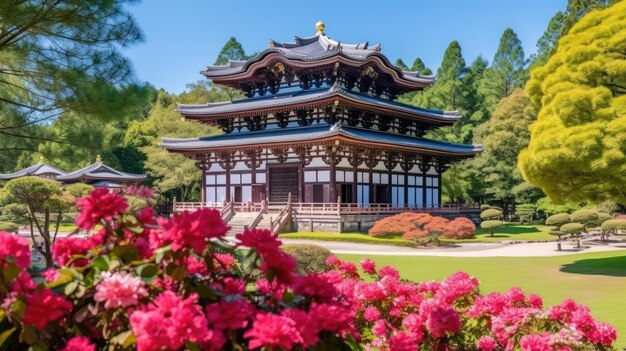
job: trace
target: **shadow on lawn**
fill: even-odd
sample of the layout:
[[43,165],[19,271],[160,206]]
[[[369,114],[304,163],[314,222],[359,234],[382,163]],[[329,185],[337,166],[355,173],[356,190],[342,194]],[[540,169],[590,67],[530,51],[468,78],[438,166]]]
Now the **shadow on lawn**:
[[561,266],[560,271],[568,273],[582,274],[626,277],[626,256],[621,256],[617,257],[613,257],[593,259],[589,259],[579,260],[572,263]]

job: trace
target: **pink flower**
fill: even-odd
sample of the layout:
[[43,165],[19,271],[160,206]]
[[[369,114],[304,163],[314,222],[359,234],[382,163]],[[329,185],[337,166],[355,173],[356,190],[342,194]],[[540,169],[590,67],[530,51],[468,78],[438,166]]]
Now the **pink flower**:
[[29,242],[25,239],[15,234],[0,231],[0,263],[2,268],[7,263],[12,263],[21,269],[25,269],[29,267],[31,262],[30,247]]
[[70,311],[73,306],[70,302],[61,296],[54,294],[49,288],[28,293],[25,297],[26,308],[24,316],[22,320],[24,323],[32,325],[39,329],[44,329],[48,323],[57,320]]
[[319,340],[318,333],[319,331],[314,323],[305,311],[291,308],[284,310],[280,315],[292,319],[295,323],[295,327],[299,335],[302,340],[301,344],[304,349],[308,348],[316,344]]
[[491,351],[495,350],[498,346],[497,342],[496,341],[493,337],[487,336],[483,336],[478,340],[477,345],[477,347],[482,351]]
[[278,234],[273,233],[269,230],[263,229],[257,229],[251,230],[245,229],[243,233],[236,234],[236,239],[238,240],[237,247],[248,247],[255,250],[258,254],[262,255],[264,253],[271,251],[275,251],[279,249],[281,242],[278,238]]
[[198,274],[202,276],[208,275],[209,271],[205,264],[205,262],[203,258],[194,256],[195,255],[190,255],[186,258],[185,262],[187,266],[187,272],[191,274]]
[[461,327],[461,320],[459,315],[451,306],[434,306],[430,311],[426,323],[427,328],[434,337],[439,338],[445,337],[448,334],[454,334],[460,331]]
[[212,339],[216,332],[208,328],[208,322],[200,306],[196,305],[198,294],[191,294],[186,300],[170,291],[165,291],[159,295],[149,304],[134,312],[130,316],[130,323],[136,338],[137,351],[156,351],[164,349],[178,349],[184,346],[186,340],[197,343],[205,343]]
[[95,351],[96,347],[94,344],[92,344],[89,338],[85,336],[77,336],[72,338],[68,341],[66,345],[61,351]]
[[395,268],[388,266],[384,266],[378,270],[380,271],[378,272],[381,277],[385,277],[389,276],[394,278],[399,279],[400,276],[398,270],[395,269]]
[[[52,256],[57,263],[61,265],[65,265],[76,255],[85,255],[99,243],[94,240],[70,237],[66,237],[64,238],[58,238],[52,246]],[[88,262],[84,259],[78,259],[71,262],[71,266],[83,266]]]
[[232,330],[245,328],[248,324],[250,319],[255,311],[254,306],[250,303],[244,300],[234,300],[229,302],[221,300],[216,303],[210,304],[205,309],[207,318],[210,324],[216,328],[221,330],[230,329]]
[[41,274],[47,282],[52,282],[58,279],[60,276],[59,272],[55,269],[53,268],[49,268],[45,270],[44,270]]
[[351,329],[354,318],[354,311],[347,306],[342,306],[335,304],[326,303],[322,304],[313,302],[309,310],[309,316],[317,325],[318,329],[322,330],[326,330],[338,333],[346,332]]
[[387,335],[388,330],[386,321],[384,319],[380,319],[374,323],[374,325],[372,328],[372,333],[377,336],[381,338],[385,338]]
[[16,279],[12,281],[11,286],[11,291],[19,293],[27,293],[36,290],[37,284],[33,280],[31,276],[26,272],[21,272]]
[[530,306],[534,308],[541,309],[543,306],[543,301],[541,297],[537,295],[533,294],[529,294],[528,298],[528,302]]
[[370,306],[365,309],[363,313],[363,318],[368,321],[372,322],[379,319],[381,314],[379,310],[375,307],[374,306]]
[[234,268],[236,264],[236,260],[235,259],[231,254],[223,253],[214,253],[213,255],[215,268],[229,272],[230,271]]
[[360,263],[361,267],[365,273],[372,275],[374,275],[376,274],[376,270],[375,263],[374,261],[368,258],[364,258]]
[[[264,251],[261,257],[263,261],[260,268],[271,280],[275,278],[278,282],[285,283],[291,282],[296,264],[295,258],[279,250],[275,250],[273,251]],[[273,278],[269,277],[273,276]]]
[[132,306],[137,304],[140,299],[148,295],[148,293],[144,286],[144,282],[138,277],[133,276],[125,272],[103,272],[101,275],[101,281],[97,284],[94,299],[97,302],[104,302],[105,308],[114,308]]
[[328,276],[311,273],[304,276],[298,276],[292,286],[294,294],[301,295],[312,298],[319,302],[328,301],[337,295],[337,291],[334,285],[330,280]]
[[253,323],[252,328],[245,332],[244,337],[249,340],[249,349],[255,349],[263,347],[280,347],[287,350],[291,349],[294,344],[302,343],[303,339],[298,332],[294,321],[290,318],[269,313],[258,313]]
[[592,330],[586,334],[590,341],[595,344],[600,344],[605,346],[609,346],[615,341],[617,337],[617,333],[614,327],[606,323],[594,321]]
[[76,220],[76,225],[81,228],[87,231],[91,230],[100,220],[111,221],[114,217],[123,212],[129,207],[122,196],[116,193],[112,193],[106,188],[96,188],[91,194],[80,199],[76,202],[77,206],[81,208],[81,212]]
[[465,295],[467,295],[473,292],[477,289],[479,284],[477,279],[468,275],[466,272],[458,272],[446,278],[442,283],[439,290],[437,291],[436,296],[442,298],[447,303],[451,304],[457,299]]
[[202,254],[206,246],[209,239],[223,237],[229,229],[226,223],[222,220],[219,212],[212,209],[203,209],[193,212],[184,212],[179,214],[175,214],[170,220],[163,218],[158,218],[158,223],[164,229],[151,231],[151,239],[152,247],[156,248],[171,244],[173,251],[179,251],[183,249],[190,248],[198,254]]
[[417,338],[413,335],[409,333],[405,332],[398,332],[390,338],[389,343],[389,351],[417,351],[419,350]]
[[144,198],[149,199],[153,198],[156,192],[155,190],[149,187],[141,185],[142,186],[136,187],[138,186],[130,186],[125,189],[125,191],[127,194],[135,196]]
[[544,334],[531,334],[523,336],[520,340],[520,346],[522,351],[548,351],[552,350],[552,346],[550,342],[550,336],[549,332]]

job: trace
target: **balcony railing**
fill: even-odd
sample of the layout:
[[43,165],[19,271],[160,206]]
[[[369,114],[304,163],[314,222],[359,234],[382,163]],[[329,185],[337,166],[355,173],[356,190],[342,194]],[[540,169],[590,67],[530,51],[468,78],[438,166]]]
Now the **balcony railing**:
[[[410,211],[415,212],[442,213],[453,213],[472,212],[479,211],[480,207],[479,204],[443,204],[407,205],[385,204],[376,203],[372,204],[342,203],[301,203],[293,202],[290,207],[295,214],[310,215],[347,215],[352,214],[356,215],[367,214],[390,214]],[[273,202],[265,203],[250,203],[232,202],[232,211],[237,212],[262,212],[277,213],[284,209],[287,203],[282,202],[280,203]],[[175,202],[173,207],[174,212],[193,211],[205,208],[213,208],[221,211],[225,205],[219,204],[196,202]]]

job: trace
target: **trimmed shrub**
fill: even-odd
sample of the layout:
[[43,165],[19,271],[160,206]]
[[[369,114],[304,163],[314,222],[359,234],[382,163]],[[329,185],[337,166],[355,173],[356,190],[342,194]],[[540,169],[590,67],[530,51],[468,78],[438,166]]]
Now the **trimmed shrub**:
[[371,236],[379,237],[400,236],[408,232],[418,229],[418,225],[424,221],[428,222],[432,216],[425,213],[405,212],[399,214],[387,217],[378,221],[369,229],[368,234]]
[[586,209],[582,209],[576,211],[572,213],[570,217],[571,221],[585,225],[598,219],[599,216],[598,216],[597,212],[590,210]]
[[547,217],[545,224],[547,225],[559,227],[564,224],[569,223],[571,222],[570,215],[566,213],[560,213],[549,216],[548,219]]
[[458,217],[448,222],[448,232],[444,236],[445,238],[458,239],[470,239],[475,237],[476,226],[470,219],[463,217]]
[[487,204],[484,204],[480,206],[480,208],[481,212],[491,208],[493,207]]
[[566,223],[561,226],[560,229],[561,232],[569,234],[579,234],[585,231],[585,226],[579,223]]
[[9,222],[0,222],[0,231],[11,232],[17,232],[19,229],[19,225],[15,223]]
[[481,222],[481,228],[488,229],[490,233],[490,236],[494,236],[496,228],[501,226],[504,225],[504,222],[499,220],[488,220]]
[[283,251],[292,256],[296,260],[297,264],[295,272],[300,275],[305,275],[309,273],[323,273],[329,271],[330,267],[326,264],[326,260],[333,255],[331,251],[319,245],[305,244],[286,244],[281,247]]
[[481,212],[480,217],[482,219],[491,219],[498,218],[502,216],[502,210],[494,208],[490,208]]
[[626,220],[624,219],[611,219],[602,223],[601,227],[603,231],[610,231],[615,233],[618,231],[626,231]]
[[588,223],[587,224],[588,227],[600,227],[604,222],[613,218],[610,214],[601,212],[597,214],[598,216],[598,218]]

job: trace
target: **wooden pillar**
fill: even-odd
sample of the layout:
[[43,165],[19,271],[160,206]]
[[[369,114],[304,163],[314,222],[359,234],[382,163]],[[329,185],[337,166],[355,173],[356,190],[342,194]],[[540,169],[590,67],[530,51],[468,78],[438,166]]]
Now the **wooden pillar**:
[[232,200],[231,195],[230,176],[230,168],[226,168],[226,201],[229,202]]
[[438,173],[438,187],[437,185],[438,193],[438,207],[441,207],[442,190],[442,185],[441,181],[442,177],[441,178],[441,173]]
[[304,184],[304,166],[302,162],[299,163],[298,185],[298,202],[303,203],[304,201],[304,191],[305,193]]
[[330,182],[329,197],[331,202],[333,202],[337,201],[336,176],[335,154],[335,151],[331,151],[331,155],[328,155],[329,162],[330,176]]
[[404,173],[404,207],[408,207],[409,203],[408,198],[408,174],[409,170],[405,170]]
[[357,203],[358,201],[357,193],[358,189],[358,168],[357,166],[353,166],[353,189],[351,202],[353,203]]
[[201,167],[201,172],[202,176],[201,183],[201,200],[204,204],[205,203],[207,202],[206,197],[206,167],[202,166]]

